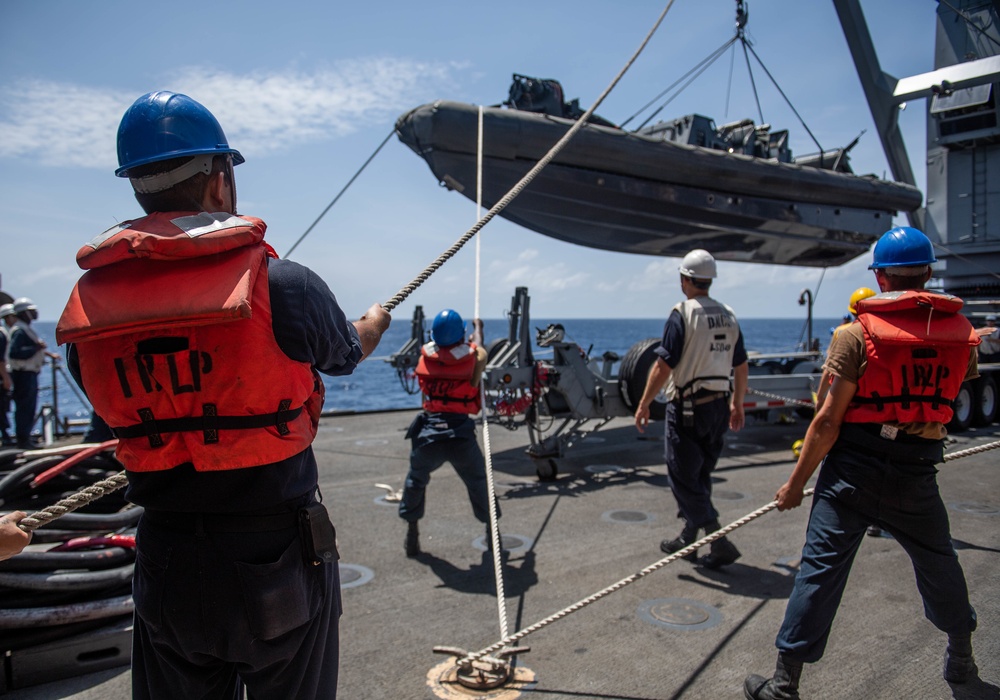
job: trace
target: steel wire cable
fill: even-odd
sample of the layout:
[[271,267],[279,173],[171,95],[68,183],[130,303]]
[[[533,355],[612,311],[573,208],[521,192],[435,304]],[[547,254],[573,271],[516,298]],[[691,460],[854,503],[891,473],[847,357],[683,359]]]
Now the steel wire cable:
[[788,397],[748,387],[747,389],[747,393],[782,401],[789,404],[805,407],[814,408],[815,404],[812,402]]
[[327,206],[307,229],[295,242],[287,252],[284,257],[288,259],[292,253],[304,239],[335,204],[346,191],[350,187],[386,144],[396,131],[392,129],[381,143],[332,200]]

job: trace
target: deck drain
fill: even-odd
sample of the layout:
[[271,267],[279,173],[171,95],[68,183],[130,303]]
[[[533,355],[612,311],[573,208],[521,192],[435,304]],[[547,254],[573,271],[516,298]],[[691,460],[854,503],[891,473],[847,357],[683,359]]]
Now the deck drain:
[[648,600],[641,603],[637,611],[640,618],[655,625],[677,630],[699,630],[711,628],[719,624],[722,620],[722,614],[715,608],[694,600],[678,598]]
[[368,439],[360,439],[355,441],[355,444],[359,446],[368,446],[385,445],[389,442],[387,439],[375,438]]
[[[531,539],[523,536],[501,532],[501,549],[512,554],[519,553],[528,550],[533,544]],[[473,542],[473,546],[482,551],[488,551],[488,548],[485,535],[476,538]]]
[[740,492],[721,490],[716,490],[712,492],[713,498],[717,498],[723,500],[728,500],[735,501],[748,499],[746,495]]
[[341,563],[339,567],[340,569],[340,588],[356,588],[364,585],[375,578],[375,572],[365,566],[358,564],[345,564]]
[[374,576],[374,572],[366,567],[360,565],[339,563],[339,568],[341,583],[341,588],[351,588],[360,586],[365,584],[372,580]]
[[602,514],[602,520],[610,522],[631,524],[655,521],[655,516],[646,512],[631,510],[611,510]]
[[950,503],[948,507],[960,512],[976,515],[985,515],[990,516],[1000,514],[1000,508],[993,506],[978,503],[960,502],[955,503]]
[[584,470],[588,472],[597,474],[602,473],[616,473],[624,470],[624,467],[619,465],[601,464],[587,465]]

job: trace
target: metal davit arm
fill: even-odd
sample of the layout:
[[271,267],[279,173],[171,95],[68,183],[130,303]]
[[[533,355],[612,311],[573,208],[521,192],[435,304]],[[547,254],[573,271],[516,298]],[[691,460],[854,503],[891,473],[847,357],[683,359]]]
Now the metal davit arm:
[[[916,182],[904,141],[898,127],[898,109],[905,99],[899,99],[894,93],[899,80],[881,70],[873,42],[858,0],[832,0],[854,62],[894,179],[915,186]],[[907,213],[910,225],[924,230],[925,209],[921,208]]]

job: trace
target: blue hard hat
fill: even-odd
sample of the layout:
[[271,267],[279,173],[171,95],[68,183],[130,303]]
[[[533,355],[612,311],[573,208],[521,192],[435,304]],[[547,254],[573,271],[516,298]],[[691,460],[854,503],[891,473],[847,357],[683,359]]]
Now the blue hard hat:
[[465,331],[464,323],[461,317],[456,311],[449,309],[445,309],[438,314],[433,321],[431,334],[434,341],[438,345],[444,347],[456,344],[460,342],[464,339]]
[[880,269],[892,267],[917,266],[930,264],[936,262],[931,242],[924,233],[917,229],[909,227],[895,227],[882,235],[876,243],[873,254],[873,262],[868,269]]
[[130,168],[169,159],[206,154],[231,154],[234,166],[243,163],[245,159],[238,151],[230,147],[220,124],[210,111],[196,101],[185,95],[167,91],[149,92],[137,99],[125,113],[118,128],[117,145],[119,167],[115,172],[116,176],[127,177]]

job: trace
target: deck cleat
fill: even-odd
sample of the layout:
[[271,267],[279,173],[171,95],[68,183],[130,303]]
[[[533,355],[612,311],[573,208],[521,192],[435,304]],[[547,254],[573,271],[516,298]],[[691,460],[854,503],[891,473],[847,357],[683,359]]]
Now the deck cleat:
[[509,658],[530,651],[530,647],[514,647],[502,649],[495,655],[487,655],[477,659],[470,659],[470,652],[460,648],[452,647],[434,647],[433,651],[437,653],[446,654],[456,657],[456,678],[461,685],[470,689],[482,691],[498,688],[508,683],[513,678],[513,670]]

